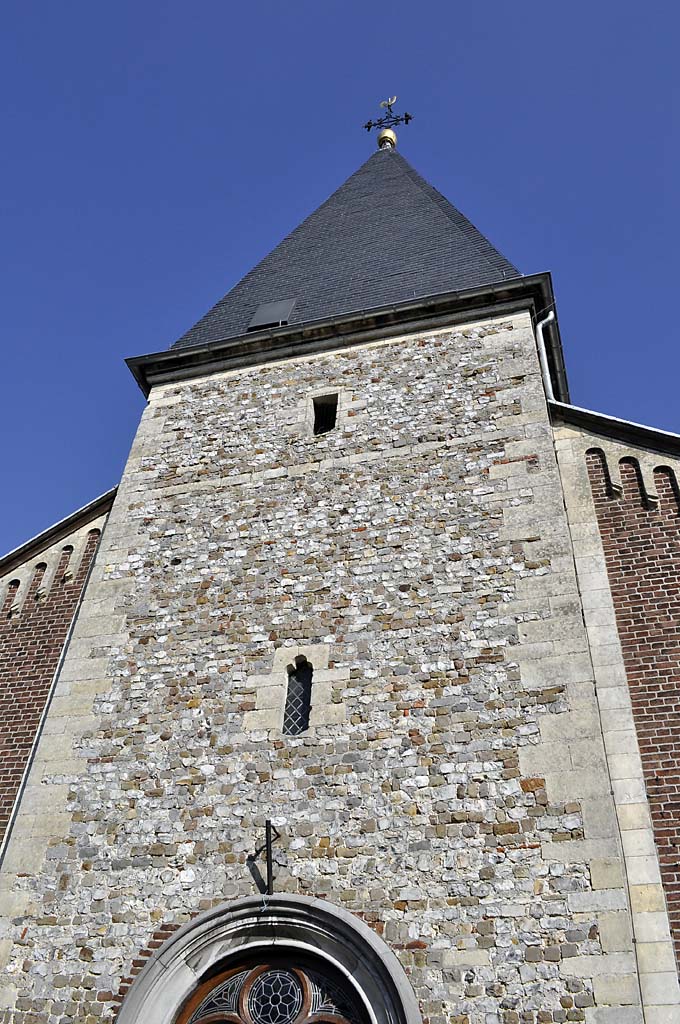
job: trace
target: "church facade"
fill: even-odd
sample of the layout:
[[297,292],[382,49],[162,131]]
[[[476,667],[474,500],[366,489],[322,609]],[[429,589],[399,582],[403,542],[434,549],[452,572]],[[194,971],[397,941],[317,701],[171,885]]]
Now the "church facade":
[[549,274],[522,275],[391,146],[378,151],[171,349],[128,361],[148,401],[119,488],[0,561],[0,694],[0,1024],[361,1024],[679,1024],[677,954],[680,949],[680,502],[680,437],[577,408],[570,403]]

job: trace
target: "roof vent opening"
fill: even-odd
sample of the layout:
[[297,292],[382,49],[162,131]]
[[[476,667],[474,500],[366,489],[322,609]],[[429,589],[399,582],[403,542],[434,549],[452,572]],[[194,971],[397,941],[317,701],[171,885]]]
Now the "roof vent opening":
[[258,306],[246,330],[251,331],[287,325],[296,300],[294,297],[275,301],[263,303]]

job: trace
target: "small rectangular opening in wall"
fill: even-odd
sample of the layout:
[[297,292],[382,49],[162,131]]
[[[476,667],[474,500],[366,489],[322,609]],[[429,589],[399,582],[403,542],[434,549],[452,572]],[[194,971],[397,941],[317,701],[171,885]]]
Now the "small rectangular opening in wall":
[[337,415],[338,397],[337,393],[318,397],[313,399],[314,411],[314,435],[319,435],[331,431],[336,425]]

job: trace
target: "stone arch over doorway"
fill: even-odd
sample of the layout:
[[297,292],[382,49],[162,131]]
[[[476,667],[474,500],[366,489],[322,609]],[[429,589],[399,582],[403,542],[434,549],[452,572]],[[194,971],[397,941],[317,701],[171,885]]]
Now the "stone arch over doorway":
[[174,933],[152,957],[138,976],[126,996],[117,1018],[117,1024],[176,1024],[192,998],[213,977],[217,979],[234,963],[267,963],[271,958],[290,964],[291,970],[311,959],[343,981],[348,995],[361,1007],[371,1024],[422,1024],[417,999],[397,958],[380,937],[363,922],[348,912],[326,901],[307,897],[279,894],[266,899],[251,897],[223,904],[204,913]]

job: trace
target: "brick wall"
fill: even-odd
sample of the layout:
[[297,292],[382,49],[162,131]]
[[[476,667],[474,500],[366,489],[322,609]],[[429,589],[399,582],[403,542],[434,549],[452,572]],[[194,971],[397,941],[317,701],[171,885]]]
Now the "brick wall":
[[677,845],[680,820],[680,618],[680,507],[676,482],[671,469],[661,466],[652,474],[656,496],[647,497],[637,461],[629,457],[619,460],[620,486],[612,486],[603,452],[591,449],[586,458],[606,560],[639,743],[663,881],[676,952],[680,959],[680,853]]
[[101,532],[94,528],[88,534],[82,557],[74,556],[73,544],[60,545],[61,551],[51,553],[56,560],[56,570],[48,572],[48,561],[39,561],[23,579],[13,578],[5,582],[0,621],[0,841],[4,835],[60,654]]

